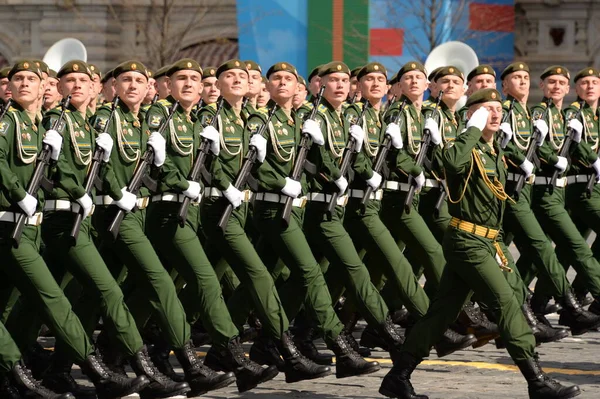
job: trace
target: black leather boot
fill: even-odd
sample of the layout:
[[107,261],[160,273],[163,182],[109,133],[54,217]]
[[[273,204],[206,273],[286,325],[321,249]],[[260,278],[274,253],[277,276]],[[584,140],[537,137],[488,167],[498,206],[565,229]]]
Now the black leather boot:
[[299,381],[320,378],[331,374],[331,370],[330,367],[318,365],[304,356],[296,347],[289,331],[283,333],[281,340],[277,344],[280,353],[285,363],[284,370],[287,384]]
[[3,376],[2,380],[2,398],[9,398],[13,397],[16,387],[17,394],[16,398],[25,397],[30,397],[54,399],[74,399],[74,396],[68,392],[60,394],[61,393],[56,393],[43,386],[40,381],[36,380],[29,369],[25,367],[24,363],[20,360],[13,368],[10,376]]
[[565,387],[555,380],[549,377],[544,373],[536,359],[532,358],[526,360],[515,362],[528,383],[529,399],[551,399],[558,398],[562,399],[571,398],[579,395],[581,392],[577,385]]
[[176,373],[170,361],[170,348],[167,343],[165,346],[161,345],[155,345],[152,351],[149,351],[150,358],[159,371],[165,375],[170,379],[176,382],[185,382],[185,376],[180,374]]
[[110,371],[108,367],[99,358],[94,355],[89,355],[80,366],[82,371],[93,383],[96,389],[97,395],[99,399],[106,398],[124,397],[134,393],[138,393],[148,385],[150,381],[145,376],[139,376],[135,378],[128,378]]
[[[360,338],[360,343],[365,349],[369,349],[373,349],[378,347],[386,351],[390,349],[387,341],[381,336],[377,330],[369,325],[367,325],[363,331]],[[399,329],[394,326],[397,336],[401,337],[403,342],[403,337],[402,333]],[[369,356],[371,355],[370,351],[358,352],[362,356]]]
[[22,397],[19,391],[13,383],[10,377],[9,373],[0,373],[0,398],[7,399],[21,399]]
[[378,362],[375,361],[369,362],[362,358],[358,353],[353,350],[347,340],[346,334],[342,332],[327,346],[336,354],[336,378],[342,378],[373,373],[381,369]]
[[273,365],[263,368],[257,363],[247,358],[244,353],[239,337],[234,337],[228,344],[226,348],[218,349],[213,345],[207,353],[205,360],[205,366],[212,368],[213,370],[224,371],[230,371],[234,373],[236,377],[236,382],[239,392],[244,392],[254,388],[259,384],[273,379],[278,373],[277,367]]
[[441,358],[450,354],[456,351],[461,350],[473,345],[478,341],[476,337],[472,334],[468,334],[464,335],[458,333],[450,328],[448,328],[444,333],[441,339],[434,345],[436,350],[437,356]]
[[200,320],[199,320],[191,326],[191,339],[195,347],[200,347],[211,343],[211,339],[210,336],[203,326]]
[[53,352],[44,348],[37,342],[28,347],[26,351],[23,354],[23,359],[28,368],[31,372],[34,378],[41,379],[48,368],[51,365]]
[[315,339],[316,331],[312,326],[307,328],[299,328],[295,330],[294,338],[294,342],[296,346],[305,357],[320,365],[332,365],[333,359],[331,355],[319,352],[313,341]]
[[396,358],[400,351],[404,342],[405,338],[401,333],[396,327],[392,321],[390,315],[388,315],[383,323],[379,326],[378,331],[379,337],[383,339],[384,343],[387,344],[387,349],[390,354],[392,361],[395,362]]
[[61,357],[58,353],[55,353],[50,366],[46,372],[43,379],[42,384],[49,389],[58,393],[71,393],[78,398],[91,398],[95,399],[96,395],[96,390],[92,387],[85,386],[78,384],[71,374],[72,365],[71,361]]
[[564,298],[561,299],[562,309],[560,313],[559,324],[570,327],[572,336],[581,335],[600,326],[600,316],[594,314],[584,309],[571,291],[568,291]]
[[550,297],[539,294],[536,294],[527,296],[527,300],[533,312],[538,321],[542,323],[548,327],[553,327],[546,317],[546,311],[549,303]]
[[276,344],[272,338],[260,335],[254,342],[250,350],[249,355],[250,359],[255,362],[262,365],[275,366],[280,372],[284,372],[285,368],[285,363],[280,354]]
[[536,339],[536,343],[538,344],[558,341],[568,336],[568,332],[566,329],[562,329],[549,327],[537,319],[527,301],[520,307],[521,308],[527,322],[531,328],[534,335]]
[[361,346],[359,344],[354,337],[353,334],[344,328],[341,333],[342,334],[343,334],[351,348],[356,352],[362,357],[366,357],[371,356],[371,352],[369,348]]
[[586,291],[581,292],[575,291],[574,294],[577,300],[581,305],[583,307],[590,305],[594,300],[591,296],[588,296]]
[[191,390],[187,382],[176,382],[172,380],[158,370],[149,357],[146,347],[145,346],[130,359],[130,364],[137,376],[145,376],[151,383],[142,391],[140,395],[142,399],[168,398],[174,396],[184,395]]
[[600,315],[600,301],[597,297],[590,305],[588,309],[588,311],[589,311],[597,315]]
[[417,395],[410,381],[410,376],[422,359],[418,359],[412,355],[406,352],[400,352],[397,360],[389,373],[385,376],[378,392],[386,397],[404,399],[428,399],[428,396],[424,395]]
[[102,363],[107,366],[110,371],[123,377],[127,378],[127,374],[125,368],[127,361],[126,357],[109,342],[108,333],[104,329],[98,336],[96,340],[96,353],[98,358],[101,359]]
[[407,309],[403,307],[401,309],[391,312],[391,316],[393,323],[401,326],[405,328],[408,326],[409,317],[409,313]]
[[477,348],[486,344],[490,341],[500,336],[497,324],[491,322],[479,308],[476,308],[472,302],[468,302],[460,313],[454,329],[461,334],[472,334],[477,338],[477,342],[473,344],[473,348]]
[[235,375],[231,372],[220,374],[205,366],[198,358],[192,343],[190,339],[182,348],[174,350],[176,356],[184,371],[185,377],[192,391],[188,393],[189,397],[200,395],[210,391],[226,387],[235,381]]

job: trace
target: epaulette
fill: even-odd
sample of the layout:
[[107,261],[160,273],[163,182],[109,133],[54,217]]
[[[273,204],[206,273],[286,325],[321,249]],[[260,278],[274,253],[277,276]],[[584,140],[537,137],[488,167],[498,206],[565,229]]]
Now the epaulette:
[[539,106],[543,108],[546,108],[547,106],[545,102],[541,102],[541,103],[535,105],[538,106]]
[[14,112],[18,110],[12,106],[10,106],[8,110],[9,111]]
[[[252,116],[250,117],[255,116],[259,117],[262,121],[264,123],[266,123],[269,115],[269,108],[265,107],[262,107],[257,109],[256,110],[253,114],[249,115]],[[253,131],[251,128],[250,131]]]
[[217,108],[217,104],[215,103],[211,103],[206,106],[207,108],[212,109],[216,111]]
[[318,111],[322,113],[325,113],[327,111],[327,107],[325,105],[321,104],[318,107]]
[[503,104],[503,106],[508,108],[510,105],[511,101],[509,100],[505,100]]
[[257,111],[255,112],[263,114],[267,116],[268,116],[269,113],[269,109],[266,107],[261,107],[255,110]]
[[571,105],[570,103],[570,106],[575,108],[580,109],[580,104],[577,100],[575,103],[574,101]]
[[314,106],[313,103],[307,100],[304,100],[302,106],[310,106],[311,109]]
[[159,102],[162,106],[163,105],[168,108],[169,107],[172,105],[171,102],[166,99],[160,99],[162,100],[158,100],[158,104]]

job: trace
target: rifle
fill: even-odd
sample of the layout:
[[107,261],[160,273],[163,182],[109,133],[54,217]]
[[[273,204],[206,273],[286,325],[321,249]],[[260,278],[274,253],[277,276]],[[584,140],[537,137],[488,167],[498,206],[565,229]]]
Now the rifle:
[[[387,153],[388,153],[391,147],[391,138],[389,134],[385,134],[384,140],[382,144],[379,148],[379,151],[376,156],[372,170],[376,173],[380,173],[387,157]],[[374,188],[368,185],[367,186],[365,192],[361,201],[361,206],[364,207],[369,200]],[[406,105],[406,99],[400,104],[399,112],[391,122],[391,123],[398,124],[400,121]]]
[[[572,129],[568,128],[567,135],[559,152],[559,156],[563,157],[567,157],[569,153],[570,148],[573,141],[572,136]],[[553,188],[556,184],[559,173],[562,173],[557,169],[555,167],[550,183]],[[586,100],[579,100],[579,109],[577,113],[574,118],[579,119]]]
[[[37,198],[37,193],[45,178],[46,170],[51,161],[51,147],[47,144],[43,144],[42,150],[38,158],[38,161],[32,177],[27,188],[27,192],[34,197]],[[13,247],[18,248],[27,217],[26,213],[20,213],[14,227],[11,237],[13,241]],[[59,130],[61,127],[62,121],[69,106],[71,97],[69,94],[64,100],[61,105],[62,110],[59,117],[52,126],[51,130]]]
[[[249,150],[245,158],[245,160],[237,176],[233,185],[238,189],[241,189],[246,183],[253,167],[257,160],[258,152],[255,146],[250,145]],[[233,210],[233,204],[229,203],[225,209],[219,221],[218,226],[222,229],[223,233],[226,230],[227,224]],[[263,134],[267,128],[271,118],[279,107],[275,104],[269,111],[266,123],[260,126],[259,130],[255,134]]]
[[[200,178],[205,161],[210,149],[210,140],[203,138],[197,151],[196,160],[188,176],[188,180],[197,182]],[[177,218],[181,227],[185,225],[187,218],[188,211],[191,200],[189,197],[185,197],[179,209]],[[216,128],[219,113],[224,103],[224,98],[221,97],[217,106],[215,116],[209,125]]]
[[[85,190],[86,194],[90,194],[94,185],[100,170],[102,157],[104,152],[103,148],[97,147],[93,155],[92,162],[89,169],[85,186]],[[69,236],[75,241],[77,239],[83,219],[83,209],[82,207],[76,215],[73,227]],[[102,133],[108,133],[110,122],[113,118],[119,102],[120,100],[118,96],[115,96],[113,100],[110,115],[103,129]]]
[[[154,162],[154,149],[149,145],[145,152],[142,156],[127,187],[127,191],[135,195],[138,194],[144,182],[148,167]],[[120,225],[125,217],[126,211],[120,208],[119,208],[113,220],[109,226],[108,230],[112,235],[115,240],[117,238],[120,227]],[[169,109],[169,113],[166,119],[160,127],[158,133],[162,134],[173,117],[176,110],[179,105],[179,101],[175,101],[171,108]]]
[[[310,135],[306,133],[302,133],[302,137],[298,147],[299,147],[295,163],[294,164],[291,175],[289,177],[294,180],[299,181],[304,169],[307,156],[312,144]],[[292,211],[293,199],[292,197],[287,197],[282,214],[282,218],[285,225],[289,225],[289,219]],[[324,92],[325,86],[322,84],[316,97],[313,108],[307,119],[313,120],[315,118]]]
[[0,114],[0,121],[3,119],[8,110],[12,104],[13,100],[11,97],[6,103]]
[[157,102],[159,98],[159,94],[157,93],[156,93],[153,98],[151,102],[151,105],[153,105]]
[[[340,167],[340,172],[342,177],[346,176],[347,171],[354,159],[357,153],[356,148],[356,140],[350,135],[342,156],[342,161]],[[327,211],[331,216],[335,209],[339,195],[339,190],[337,190],[332,194],[328,206]],[[361,114],[353,121],[351,123],[352,125],[361,123],[365,115],[366,111],[370,106],[370,102],[367,100],[364,104]]]
[[356,102],[358,91],[355,91],[349,102],[350,104],[354,104]]
[[[421,148],[416,158],[415,164],[420,167],[424,162],[431,143],[431,132],[427,129],[423,129],[423,136],[421,142]],[[409,175],[408,179],[408,183],[410,187],[405,200],[404,206],[406,214],[410,213],[414,196],[416,192],[416,184],[412,175]],[[443,91],[440,91],[437,98],[436,104],[434,109],[437,117],[437,111],[440,105],[443,95]]]

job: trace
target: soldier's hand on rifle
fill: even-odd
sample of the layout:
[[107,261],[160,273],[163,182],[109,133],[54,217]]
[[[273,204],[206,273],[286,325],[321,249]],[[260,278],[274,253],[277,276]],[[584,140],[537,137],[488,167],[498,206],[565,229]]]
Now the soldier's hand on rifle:
[[43,143],[49,145],[51,148],[51,152],[50,156],[52,160],[57,161],[59,157],[62,145],[63,137],[55,130],[48,130],[45,134],[43,139]]
[[542,119],[538,119],[533,122],[534,129],[535,128],[537,128],[540,134],[539,135],[537,139],[537,146],[542,146],[547,135],[549,130],[547,123],[543,120]]
[[135,194],[133,194],[125,189],[127,188],[122,188],[121,193],[122,191],[122,198],[114,203],[120,208],[128,212],[129,212],[135,207],[137,198]]
[[299,182],[288,177],[286,177],[285,180],[286,181],[285,186],[282,188],[281,192],[285,195],[293,198],[297,198],[300,194],[302,189],[301,186],[300,182]]
[[417,192],[421,192],[420,191],[425,184],[426,180],[423,172],[422,172],[417,176],[415,177],[416,189]]
[[38,203],[37,199],[30,195],[31,194],[26,193],[25,197],[20,201],[18,203],[19,207],[23,210],[28,217],[30,217],[34,215],[37,207],[37,203]]
[[231,183],[228,188],[222,192],[224,195],[231,204],[233,205],[234,209],[240,206],[244,198],[244,197],[243,193],[234,186]]
[[343,195],[346,190],[348,186],[348,183],[345,177],[343,176],[341,176],[341,177],[334,181],[334,182],[338,188],[339,192],[339,195]]
[[83,195],[83,196],[76,200],[76,202],[80,205],[83,210],[83,219],[87,218],[90,214],[92,210],[93,204],[92,200],[88,194],[87,193]]
[[573,118],[575,119],[571,119],[568,123],[568,128],[572,129],[572,140],[577,143],[581,142],[583,127],[582,123],[577,119]]
[[382,180],[382,176],[378,173],[377,172],[373,172],[373,176],[365,181],[370,186],[375,190],[377,190],[381,184]]
[[567,169],[568,166],[568,162],[567,158],[560,156],[558,156],[558,160],[556,164],[553,166],[557,169],[562,173],[563,172]]
[[403,148],[403,142],[399,125],[395,123],[391,123],[387,125],[386,129],[385,134],[390,136],[391,143],[394,148],[399,149]]
[[533,163],[526,159],[525,159],[521,165],[519,166],[520,168],[524,173],[525,178],[527,178],[531,176],[533,172],[534,167]]
[[153,148],[154,152],[154,158],[153,162],[155,166],[159,167],[163,165],[166,157],[166,141],[162,135],[157,132],[153,132],[150,136],[148,140],[147,144]]
[[100,133],[96,139],[96,143],[98,147],[100,147],[103,151],[103,162],[108,162],[110,158],[111,153],[113,146],[113,140],[109,133]]
[[219,133],[215,127],[211,126],[206,126],[200,134],[200,136],[209,140],[210,142],[210,151],[216,156],[218,156],[220,152],[220,138]]
[[593,169],[594,168],[596,175],[596,183],[600,183],[600,159],[599,157],[592,165]]
[[200,195],[201,188],[199,183],[194,181],[191,181],[187,180],[189,185],[187,189],[183,191],[183,194],[187,197],[194,201],[198,200],[198,199]]
[[355,124],[355,125],[350,126],[349,131],[350,135],[354,138],[355,142],[354,152],[359,152],[361,151],[364,139],[364,131],[360,126]]
[[484,107],[480,107],[472,114],[467,123],[467,128],[474,127],[478,128],[479,130],[483,131],[483,130],[487,124],[489,114],[489,110]]
[[501,144],[501,148],[504,149],[511,140],[513,136],[513,132],[511,126],[508,122],[502,122],[499,128],[500,131],[503,135]]
[[260,163],[264,162],[264,160],[266,156],[267,144],[267,140],[260,134],[254,134],[250,139],[250,145],[255,147],[257,151],[257,159]]
[[425,129],[429,130],[430,134],[431,140],[434,144],[434,145],[438,145],[442,142],[442,138],[440,133],[438,124],[431,118],[427,118],[424,125],[424,129]]
[[302,133],[305,133],[311,136],[313,143],[320,145],[324,145],[324,138],[321,130],[317,122],[310,119],[305,121],[302,127]]

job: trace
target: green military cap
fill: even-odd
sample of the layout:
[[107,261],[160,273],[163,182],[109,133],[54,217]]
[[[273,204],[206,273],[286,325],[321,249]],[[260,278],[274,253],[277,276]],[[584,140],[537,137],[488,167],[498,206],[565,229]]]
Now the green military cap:
[[377,62],[371,62],[360,69],[360,71],[356,74],[358,80],[370,73],[379,73],[383,74],[386,78],[387,80],[387,71],[385,67],[381,64]]
[[57,72],[52,69],[49,69],[49,74],[48,74],[50,78],[53,78],[58,79],[57,74]]
[[298,83],[304,85],[306,88],[307,84],[306,81],[302,76],[298,76]]
[[549,76],[556,75],[560,75],[565,77],[570,80],[570,74],[567,68],[558,65],[554,65],[545,69],[540,76],[540,79],[544,79]]
[[42,76],[42,73],[40,69],[37,65],[34,60],[28,59],[24,59],[26,60],[21,60],[15,63],[10,70],[7,77],[10,79],[17,73],[23,71],[27,71],[35,73],[41,80]]
[[41,71],[43,73],[49,74],[49,67],[44,61],[36,59],[34,61]]
[[360,71],[362,70],[363,66],[359,66],[351,70],[350,76],[351,78],[356,77],[359,79],[357,76],[358,76]]
[[141,74],[148,79],[148,75],[146,67],[141,62],[134,60],[130,60],[120,64],[114,68],[112,77],[117,78],[121,74],[127,72],[136,72]]
[[222,64],[217,68],[216,75],[217,79],[223,72],[234,69],[239,69],[248,72],[245,62],[242,61],[238,59],[232,59]]
[[248,71],[252,70],[260,72],[262,75],[262,69],[259,64],[254,61],[250,60],[247,60],[243,62],[246,64],[246,68]]
[[61,68],[57,73],[57,77],[60,78],[65,75],[72,73],[82,73],[87,75],[92,79],[92,73],[89,67],[85,62],[78,60],[73,60],[64,64]]
[[435,76],[435,81],[436,81],[445,76],[452,75],[452,76],[456,76],[460,78],[464,81],[465,79],[463,74],[457,67],[453,66],[445,66],[439,70]]
[[215,77],[217,69],[215,66],[208,66],[203,68],[203,79],[206,78],[211,77]]
[[520,71],[524,71],[528,73],[530,72],[529,66],[525,63],[520,61],[516,62],[514,62],[510,64],[505,68],[501,74],[501,78],[502,80],[508,75],[514,72]]
[[202,75],[203,71],[198,62],[192,59],[188,58],[184,58],[172,64],[166,73],[166,76],[172,76],[176,72],[183,70],[190,70],[198,72]]
[[100,70],[96,65],[88,63],[88,66],[93,75],[98,75],[102,80],[102,74]]
[[428,76],[428,79],[430,82],[433,81],[435,82],[437,79],[437,74],[444,68],[443,66],[435,68]]
[[114,70],[115,69],[110,69],[112,70],[107,71],[101,79],[101,83],[103,84],[107,82],[110,78],[113,78]]
[[395,80],[394,83],[398,82],[402,76],[406,73],[413,71],[418,71],[422,72],[427,77],[427,73],[425,68],[423,64],[417,61],[410,61],[408,62],[402,66],[395,76]]
[[168,66],[163,66],[156,71],[153,78],[158,79],[161,77],[166,76],[167,73],[171,66],[172,65],[166,65]]
[[467,77],[467,81],[469,81],[475,77],[481,75],[487,74],[492,75],[496,78],[496,73],[492,66],[485,64],[483,64],[476,67],[469,73]]
[[268,80],[265,76],[261,76],[262,83],[266,84],[268,81]]
[[502,99],[500,93],[496,89],[490,88],[485,89],[481,89],[475,92],[467,99],[466,106],[469,107],[473,105],[486,102],[495,101],[502,103]]
[[0,69],[0,79],[7,78],[8,78],[8,75],[11,69],[11,67],[9,66],[5,67]]
[[340,61],[333,61],[326,64],[321,67],[319,71],[319,78],[333,73],[344,73],[350,75],[350,70],[348,66],[344,63]]
[[582,78],[591,76],[596,77],[600,77],[600,70],[596,68],[592,67],[586,67],[578,72],[574,77],[574,82],[576,82],[580,79]]
[[296,68],[291,64],[283,62],[279,62],[270,67],[266,75],[267,79],[269,79],[271,74],[281,71],[289,72],[298,78],[298,74]]
[[324,65],[319,65],[313,69],[308,76],[307,81],[308,82],[309,82],[313,79],[312,78],[319,75],[319,72],[320,68]]

